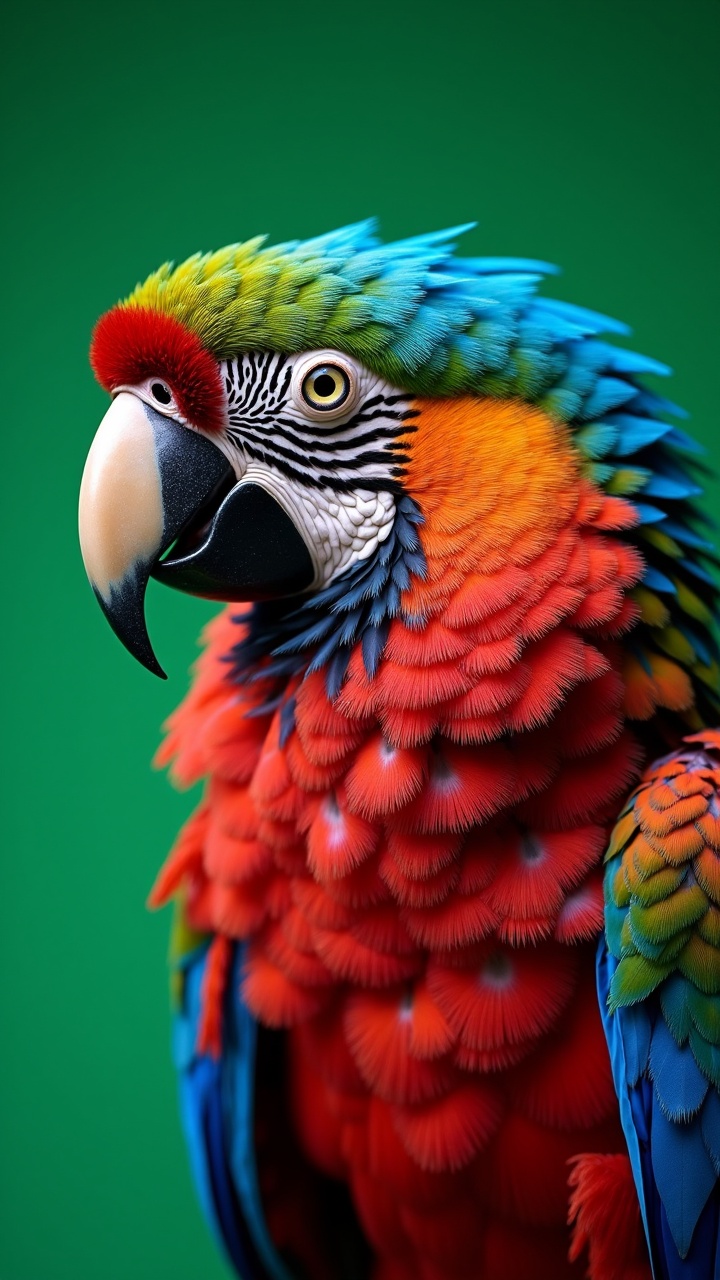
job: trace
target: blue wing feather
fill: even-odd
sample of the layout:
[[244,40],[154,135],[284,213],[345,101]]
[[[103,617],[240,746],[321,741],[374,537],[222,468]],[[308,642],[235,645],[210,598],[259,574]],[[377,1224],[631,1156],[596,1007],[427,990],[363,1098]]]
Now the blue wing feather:
[[254,1145],[254,1083],[257,1026],[239,997],[242,950],[236,947],[224,1014],[223,1055],[219,1061],[196,1050],[202,983],[207,951],[204,945],[183,958],[181,968],[183,978],[181,1004],[175,1015],[173,1032],[174,1058],[179,1077],[180,1107],[193,1177],[203,1213],[214,1236],[242,1280],[292,1280],[292,1275],[275,1249],[265,1223],[257,1179]]
[[654,1280],[720,1280],[720,1096],[700,1073],[689,1051],[678,1045],[665,1024],[657,999],[608,1011],[608,994],[617,963],[603,936],[598,949],[597,980],[599,1002],[626,1141],[650,1254]]

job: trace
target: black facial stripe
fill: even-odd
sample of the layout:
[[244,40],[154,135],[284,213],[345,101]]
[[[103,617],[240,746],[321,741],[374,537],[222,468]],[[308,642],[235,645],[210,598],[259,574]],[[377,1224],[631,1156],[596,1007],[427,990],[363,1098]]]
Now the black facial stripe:
[[256,405],[260,392],[265,388],[265,381],[262,377],[258,377],[255,388],[246,404],[245,408],[249,411]]
[[402,422],[419,416],[419,410],[409,409],[402,412],[397,412],[391,409],[388,409],[383,406],[369,413],[365,412],[367,406],[363,406],[354,419],[352,423],[360,423],[375,420],[381,417],[395,421]]
[[284,354],[275,361],[268,385],[268,389],[271,394],[275,391],[277,385],[279,374],[284,367],[287,361],[287,357]]
[[[345,439],[328,441],[298,434],[276,420],[271,425],[272,429],[267,434],[258,432],[254,423],[252,428],[246,426],[243,430],[242,435],[258,440],[267,440],[271,447],[274,439],[283,441],[302,450],[318,451],[328,454],[336,453],[346,455],[352,460],[352,456],[365,446],[377,441],[395,441],[398,432],[393,427],[379,427],[365,433],[351,435]],[[413,425],[405,429],[407,433],[418,430]],[[233,434],[237,434],[233,426]],[[283,424],[288,420],[282,420]]]
[[382,450],[373,450],[357,453],[349,459],[342,457],[317,458],[309,449],[301,452],[283,446],[275,439],[259,437],[254,433],[243,432],[242,437],[231,428],[229,433],[248,451],[251,444],[264,451],[267,455],[297,463],[308,468],[317,468],[322,467],[334,470],[340,469],[350,472],[361,472],[364,467],[375,463],[382,464],[408,460],[408,455],[394,451],[391,455]]
[[[354,474],[350,477],[334,475],[329,472],[320,471],[316,472],[305,467],[299,468],[266,450],[247,442],[243,450],[249,458],[268,464],[282,474],[309,488],[327,488],[342,492],[353,486],[374,492],[385,490],[397,493],[401,492],[401,478],[404,473],[404,465],[395,465],[390,468],[388,473],[380,477],[376,475]],[[401,456],[401,463],[407,461],[406,456]]]
[[305,416],[289,395],[295,361],[286,355],[252,351],[224,365],[230,436],[247,455],[265,462],[307,484],[328,484],[335,489],[356,484],[371,488],[394,487],[392,477],[400,474],[408,456],[400,446],[400,438],[416,430],[411,423],[419,411],[409,407],[410,397],[395,391],[385,393],[376,386],[348,420],[324,424]]
[[[305,430],[315,437],[338,438],[345,434],[350,433],[362,423],[383,419],[390,421],[404,422],[420,415],[418,410],[408,410],[403,413],[399,413],[393,410],[378,409],[371,413],[366,413],[364,405],[351,419],[340,424],[322,426],[316,422],[301,423],[294,419],[277,415],[272,420],[301,431]],[[393,434],[400,434],[400,428],[393,428]]]

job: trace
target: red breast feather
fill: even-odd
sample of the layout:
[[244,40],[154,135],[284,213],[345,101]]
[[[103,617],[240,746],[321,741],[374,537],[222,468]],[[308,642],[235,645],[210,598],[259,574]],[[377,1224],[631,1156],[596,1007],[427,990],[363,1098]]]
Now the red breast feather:
[[[252,716],[267,695],[261,684],[229,684],[222,658],[238,634],[225,620],[216,626],[194,690],[171,724],[169,749],[183,782],[210,775],[209,801],[182,837],[154,892],[156,904],[184,885],[190,922],[250,942],[243,993],[254,1014],[267,1025],[290,1027],[296,1113],[309,1157],[350,1183],[362,1226],[381,1257],[385,1280],[519,1280],[580,1274],[567,1259],[567,1159],[580,1152],[622,1149],[592,984],[594,942],[603,916],[597,869],[609,822],[643,755],[627,726],[620,638],[637,617],[628,595],[643,569],[637,553],[620,539],[634,518],[627,504],[600,494],[581,478],[567,434],[542,413],[516,403],[423,402],[405,484],[423,510],[422,540],[429,570],[405,594],[377,674],[369,679],[358,648],[339,696],[331,703],[320,672],[295,684],[296,731],[283,743],[279,711]],[[592,1213],[591,1172],[577,1174],[579,1219]]]

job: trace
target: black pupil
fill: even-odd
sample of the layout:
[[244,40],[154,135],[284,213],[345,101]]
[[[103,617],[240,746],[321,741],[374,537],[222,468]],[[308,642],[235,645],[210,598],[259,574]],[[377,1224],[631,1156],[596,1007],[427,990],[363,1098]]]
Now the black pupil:
[[329,373],[320,373],[315,377],[313,385],[316,395],[321,398],[328,398],[334,394],[336,390],[336,381]]
[[172,396],[167,386],[159,382],[154,382],[151,387],[151,390],[154,398],[162,404],[167,405],[171,402]]

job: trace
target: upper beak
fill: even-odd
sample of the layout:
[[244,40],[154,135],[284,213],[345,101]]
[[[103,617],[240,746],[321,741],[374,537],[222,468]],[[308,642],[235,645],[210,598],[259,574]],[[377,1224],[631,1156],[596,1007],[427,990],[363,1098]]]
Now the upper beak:
[[148,636],[144,615],[144,594],[151,575],[190,593],[222,600],[241,600],[288,594],[308,588],[315,574],[311,557],[296,527],[274,498],[256,483],[236,483],[235,472],[221,450],[204,435],[160,414],[130,392],[119,392],[105,416],[90,449],[81,483],[79,511],[80,542],[86,571],[102,609],[120,640],[147,669],[164,677]]

